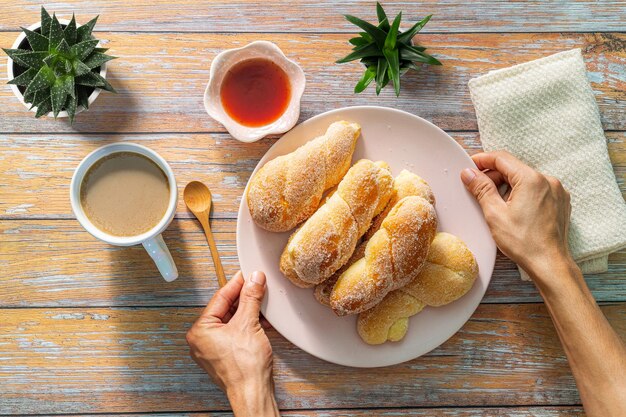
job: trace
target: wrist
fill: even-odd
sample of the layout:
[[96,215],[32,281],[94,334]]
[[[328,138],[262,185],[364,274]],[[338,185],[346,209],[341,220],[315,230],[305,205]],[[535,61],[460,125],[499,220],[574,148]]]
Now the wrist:
[[551,257],[547,257],[542,261],[532,263],[526,271],[542,294],[546,295],[552,292],[559,292],[565,286],[569,284],[574,284],[578,285],[578,277],[582,278],[582,274],[578,266],[572,257],[568,254],[561,254]]
[[552,281],[557,278],[563,275],[558,273],[558,277],[555,277],[555,271],[567,271],[573,268],[578,268],[577,265],[567,250],[565,251],[556,249],[552,251],[543,251],[540,256],[536,256],[526,260],[518,265],[531,277],[531,279],[538,284],[548,281]]
[[259,416],[259,417],[278,416],[277,408],[274,396],[273,383],[271,379],[261,378],[256,378],[247,381],[235,384],[226,387],[226,394],[236,417]]

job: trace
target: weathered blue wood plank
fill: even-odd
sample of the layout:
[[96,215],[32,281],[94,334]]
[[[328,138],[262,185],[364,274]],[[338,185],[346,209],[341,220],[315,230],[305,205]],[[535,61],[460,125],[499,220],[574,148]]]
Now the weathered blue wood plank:
[[[100,0],[96,2],[87,2],[79,0],[67,0],[62,2],[48,4],[49,9],[69,18],[74,10],[79,17],[87,18],[100,14],[99,30],[131,31],[214,32],[320,32],[353,31],[353,27],[343,19],[342,14],[351,14],[367,19],[375,20],[375,9],[372,2],[367,0],[294,0],[287,2],[276,0],[253,1],[245,0],[228,1],[218,0],[135,0],[131,3],[123,0]],[[598,1],[551,1],[533,0],[520,2],[493,0],[454,1],[440,0],[395,0],[382,2],[390,16],[402,11],[406,26],[430,13],[435,15],[423,31],[432,32],[519,32],[624,31],[623,23],[626,17],[626,3],[619,1],[602,0]],[[23,0],[14,0],[3,5],[3,13],[0,22],[0,30],[10,30],[20,26],[28,26],[38,15],[40,3]]]
[[[81,228],[76,220],[0,220],[0,268],[4,273],[0,275],[0,307],[125,306],[201,306],[206,304],[217,288],[217,282],[207,244],[196,220],[176,220],[163,235],[179,268],[180,276],[176,281],[165,285],[155,266],[142,247],[123,248],[110,246],[96,240]],[[515,264],[499,254],[493,277],[483,302],[488,303],[516,303],[541,301],[533,283],[521,281]],[[610,255],[610,268],[608,273],[587,276],[587,281],[596,298],[603,302],[626,301],[626,250]],[[236,250],[235,233],[236,220],[213,220],[215,237],[226,273],[230,276],[239,268]]]
[[[184,334],[200,312],[199,308],[103,309],[60,308],[56,309],[0,309],[0,414],[16,414],[160,412],[179,412],[199,410],[228,410],[226,399],[189,357]],[[421,407],[498,406],[502,404],[521,406],[578,405],[580,400],[566,360],[546,309],[540,304],[519,305],[482,305],[459,333],[430,354],[404,364],[378,369],[353,369],[329,364],[300,351],[272,330],[269,335],[275,354],[276,393],[280,408],[288,409],[325,409],[387,407]],[[626,337],[626,303],[602,306],[603,312],[622,337]]]
[[[403,79],[400,98],[388,89],[376,97],[373,87],[358,95],[353,92],[355,83],[361,77],[362,67],[357,63],[338,65],[333,62],[350,52],[349,34],[308,34],[304,35],[264,34],[261,38],[274,42],[302,66],[307,78],[307,85],[302,100],[300,122],[325,111],[347,106],[376,105],[393,107],[424,117],[444,129],[457,131],[478,130],[467,84],[470,79],[492,70],[507,67],[573,48],[582,48],[591,81],[600,110],[604,128],[608,130],[626,130],[626,101],[623,94],[626,89],[626,34],[596,34],[426,34],[419,40],[444,63],[439,67],[426,67],[419,72],[408,73]],[[36,120],[13,95],[7,85],[0,88],[0,133],[16,132],[224,132],[224,128],[207,115],[202,104],[202,96],[208,80],[210,63],[217,53],[227,48],[240,47],[260,38],[253,34],[181,34],[171,33],[146,34],[106,32],[99,34],[114,55],[121,58],[110,62],[109,79],[120,94],[101,94],[88,113],[78,115],[75,124],[43,118]],[[0,32],[0,45],[11,45],[16,34]],[[5,77],[5,60],[0,58],[0,85]]]

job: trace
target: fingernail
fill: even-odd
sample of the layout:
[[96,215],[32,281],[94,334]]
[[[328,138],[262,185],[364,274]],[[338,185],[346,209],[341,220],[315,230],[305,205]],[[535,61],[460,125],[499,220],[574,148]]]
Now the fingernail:
[[476,173],[471,169],[467,168],[462,170],[461,174],[461,178],[463,182],[465,185],[469,185],[476,176]]
[[250,281],[251,285],[256,284],[261,286],[265,286],[266,278],[264,273],[258,271],[254,271],[251,276]]

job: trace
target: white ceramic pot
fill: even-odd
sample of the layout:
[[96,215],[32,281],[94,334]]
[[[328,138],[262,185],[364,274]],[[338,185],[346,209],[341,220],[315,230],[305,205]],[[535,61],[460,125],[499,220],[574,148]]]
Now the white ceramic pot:
[[[300,101],[306,85],[304,72],[298,64],[288,59],[276,45],[267,41],[255,41],[241,48],[226,50],[217,55],[210,66],[210,80],[207,86],[204,97],[204,106],[209,115],[223,125],[233,137],[243,142],[254,142],[268,135],[284,133],[289,130],[297,123],[300,112]],[[253,127],[244,126],[231,118],[222,106],[220,93],[221,85],[225,75],[231,67],[240,62],[255,58],[265,58],[278,65],[288,76],[291,89],[291,98],[286,110],[278,119],[268,125]]]
[[[11,89],[20,102],[27,108],[30,108],[30,104],[25,103],[23,95],[17,85],[10,84]],[[8,56],[7,69],[7,79],[11,81],[14,77],[13,66],[14,61]],[[95,88],[94,90],[88,98],[88,102],[90,106],[94,102],[101,92],[101,88]],[[12,49],[18,49],[19,45],[26,39],[26,34],[22,31],[13,44]],[[101,65],[100,75],[104,78],[106,78],[107,68],[107,62]],[[41,21],[28,27],[29,30],[34,31],[41,27]],[[57,116],[57,118],[63,118],[68,117],[68,113],[65,111],[61,111]],[[83,106],[78,106],[75,113],[77,114],[85,110]],[[59,19],[59,22],[63,25],[69,24],[69,20],[63,19]],[[48,117],[54,117],[53,111],[47,114]],[[37,107],[31,109],[32,113],[37,111]],[[99,42],[97,47],[101,46]]]
[[[153,260],[164,279],[169,282],[175,280],[178,276],[177,268],[163,239],[161,233],[169,226],[175,215],[178,199],[177,186],[174,174],[168,163],[158,154],[145,146],[126,142],[106,145],[95,150],[88,155],[80,162],[73,175],[70,187],[70,198],[72,209],[79,223],[92,235],[98,239],[115,246],[129,246],[142,244]],[[124,237],[111,235],[101,230],[94,225],[85,214],[80,201],[80,190],[85,175],[94,163],[111,154],[119,152],[132,152],[140,154],[153,161],[167,175],[170,191],[168,207],[164,216],[153,228],[146,232],[136,236]]]

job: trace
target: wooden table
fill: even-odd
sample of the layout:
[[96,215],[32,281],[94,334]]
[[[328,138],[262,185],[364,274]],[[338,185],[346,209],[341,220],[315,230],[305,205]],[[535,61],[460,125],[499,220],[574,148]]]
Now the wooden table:
[[[359,96],[351,93],[361,67],[332,63],[350,50],[347,41],[355,29],[340,17],[343,12],[374,19],[374,4],[369,1],[294,0],[280,1],[132,0],[87,1],[67,0],[48,7],[65,18],[75,11],[81,23],[100,13],[97,34],[118,58],[109,66],[109,78],[120,94],[102,94],[88,113],[80,114],[75,125],[48,119],[35,120],[3,85],[0,95],[0,414],[167,414],[223,416],[230,410],[226,398],[190,360],[184,334],[217,287],[207,244],[198,224],[180,202],[176,218],[164,236],[181,271],[179,280],[166,285],[141,247],[117,248],[98,242],[82,229],[71,213],[67,190],[73,170],[86,153],[109,142],[130,141],[150,146],[170,162],[182,188],[190,179],[202,179],[214,189],[215,211],[212,220],[227,275],[238,270],[235,242],[236,213],[244,187],[253,168],[276,138],[245,145],[234,140],[203,110],[202,99],[211,60],[219,51],[263,38],[276,43],[307,72],[307,87],[302,103],[301,121],[324,111],[350,105],[375,104],[402,109],[426,118],[446,130],[471,154],[481,149],[475,116],[466,84],[474,76],[571,48],[582,48],[601,113],[611,158],[620,187],[626,193],[626,59],[626,3],[603,1],[551,2],[455,1],[387,2],[388,13],[403,11],[407,24],[431,12],[435,16],[417,39],[445,64],[404,78],[400,99],[387,90],[377,98],[371,89]],[[299,350],[274,331],[268,333],[275,352],[276,391],[280,407],[288,416],[497,416],[582,416],[577,390],[546,310],[532,284],[521,282],[514,264],[499,254],[492,282],[480,307],[461,331],[439,348],[418,360],[382,369],[350,369],[326,363]],[[586,277],[607,318],[624,338],[626,331],[626,250],[611,255],[609,272]],[[38,20],[39,1],[14,0],[3,3],[0,18],[0,46],[9,47],[22,27]],[[6,60],[1,59],[0,72],[4,85]]]

